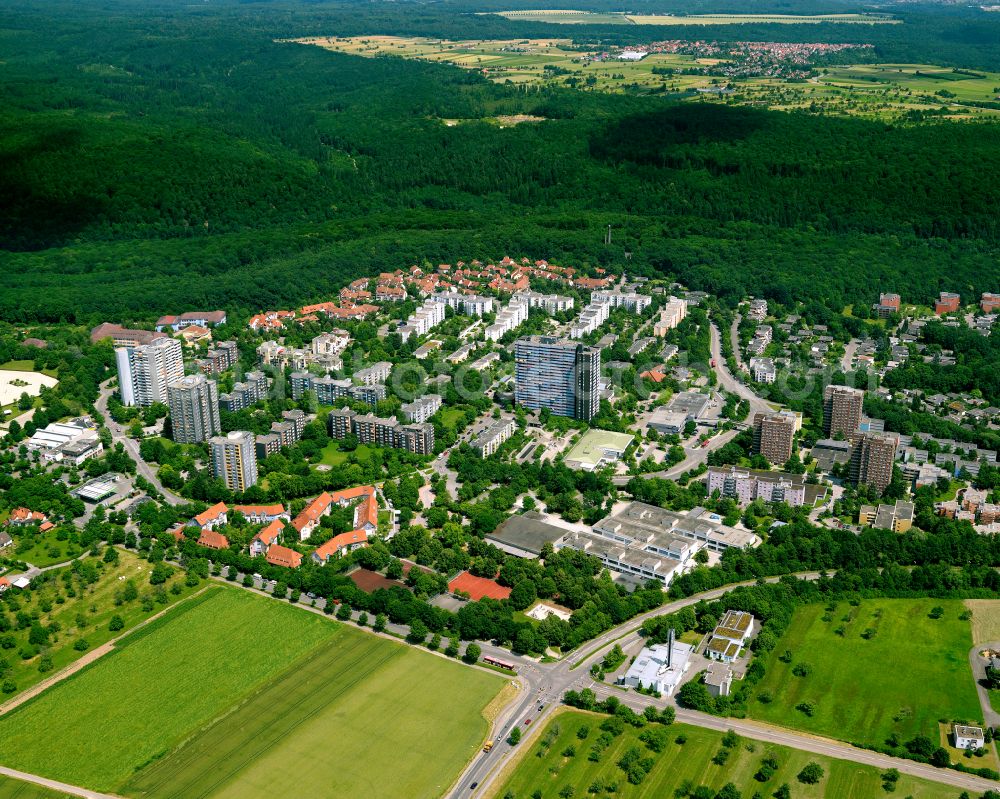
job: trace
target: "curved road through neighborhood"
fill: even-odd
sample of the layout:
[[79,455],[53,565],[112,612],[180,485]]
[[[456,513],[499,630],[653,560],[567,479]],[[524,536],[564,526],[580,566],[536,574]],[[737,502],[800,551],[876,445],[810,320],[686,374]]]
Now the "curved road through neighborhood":
[[95,408],[104,418],[104,423],[111,433],[113,443],[122,443],[125,451],[136,464],[137,468],[137,473],[143,477],[159,491],[167,504],[176,505],[188,504],[187,501],[164,487],[158,478],[155,469],[141,457],[138,443],[127,435],[124,427],[113,420],[108,410],[108,401],[113,393],[109,380],[101,386],[99,397],[95,404]]

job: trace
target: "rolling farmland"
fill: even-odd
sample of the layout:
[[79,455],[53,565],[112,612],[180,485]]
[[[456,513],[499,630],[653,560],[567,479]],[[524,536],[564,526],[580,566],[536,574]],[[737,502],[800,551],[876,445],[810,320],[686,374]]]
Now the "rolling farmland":
[[455,40],[388,36],[363,36],[355,37],[309,37],[293,41],[347,54],[369,57],[393,56],[446,63],[480,71],[485,77],[500,83],[574,87],[582,91],[661,95],[670,100],[709,102],[886,119],[898,118],[906,114],[930,112],[951,119],[980,119],[1000,116],[1000,73],[960,70],[925,64],[859,63],[816,67],[809,79],[788,79],[774,75],[733,76],[726,73],[735,62],[725,57],[705,57],[679,52],[652,52],[638,60],[624,61],[602,55],[599,48],[576,47],[570,39]]

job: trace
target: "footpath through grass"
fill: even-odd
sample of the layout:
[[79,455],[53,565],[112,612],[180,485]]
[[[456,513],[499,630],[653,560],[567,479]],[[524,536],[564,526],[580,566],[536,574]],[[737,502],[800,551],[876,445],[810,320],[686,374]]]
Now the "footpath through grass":
[[981,710],[967,659],[972,642],[969,620],[960,618],[966,609],[961,601],[930,599],[868,599],[855,606],[846,603],[809,605],[796,610],[791,625],[774,650],[766,656],[766,671],[748,708],[751,717],[851,742],[882,744],[895,733],[902,743],[920,734],[938,741],[938,719],[981,722]]
[[504,682],[482,672],[340,625],[331,625],[338,633],[227,716],[195,735],[175,752],[138,773],[120,789],[124,795],[154,799],[266,799],[289,794],[289,775],[293,775],[296,796],[363,796],[374,799],[435,797],[441,795],[466,761],[478,751],[487,728],[481,712]]
[[241,590],[219,586],[193,601],[193,606],[168,615],[126,640],[125,645],[0,720],[0,737],[5,741],[0,756],[4,765],[102,791],[112,791],[139,768],[171,750],[187,737],[334,635],[336,628],[329,620]]
[[[679,724],[666,727],[654,723],[641,730],[626,726],[618,736],[603,732],[601,726],[609,717],[570,710],[555,717],[526,751],[493,797],[510,796],[527,799],[540,793],[545,799],[565,796],[625,799],[661,799],[688,794],[700,786],[709,786],[712,796],[729,782],[745,797],[771,797],[786,783],[793,799],[880,799],[887,796],[916,797],[923,799],[956,799],[960,792],[947,786],[902,775],[891,794],[886,792],[879,769],[743,738],[724,746],[722,733]],[[650,768],[638,784],[631,783],[622,763],[646,760]],[[824,773],[816,784],[806,784],[797,777],[808,763],[817,763]],[[656,749],[639,737],[649,731],[660,738]],[[775,770],[762,769],[765,759],[773,759]],[[602,734],[611,741],[604,749],[597,744]],[[591,758],[596,746],[599,750],[596,761]],[[684,794],[674,792],[686,787]]]

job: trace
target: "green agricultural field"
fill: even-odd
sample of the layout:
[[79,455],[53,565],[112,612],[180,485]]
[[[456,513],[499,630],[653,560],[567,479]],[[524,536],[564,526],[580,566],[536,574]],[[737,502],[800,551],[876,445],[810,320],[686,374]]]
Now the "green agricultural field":
[[[969,621],[959,618],[966,608],[961,601],[928,599],[910,600],[866,600],[856,607],[844,602],[833,605],[812,605],[798,609],[787,632],[766,659],[766,673],[749,705],[751,717],[852,742],[882,744],[893,732],[904,742],[919,734],[938,740],[938,719],[981,721],[981,711],[968,663],[968,653],[973,644]],[[935,606],[944,609],[941,619],[929,618]]]
[[71,799],[68,795],[54,791],[29,783],[2,776],[0,776],[0,799]]
[[679,25],[779,24],[812,24],[827,23],[856,24],[888,24],[901,22],[887,15],[851,14],[807,15],[759,14],[709,14],[677,15],[661,14],[637,15],[620,12],[593,12],[566,10],[518,10],[520,11],[494,12],[512,21],[527,21],[563,24],[619,24],[668,26]]
[[[724,748],[721,733],[680,724],[664,727],[650,724],[646,729],[664,734],[662,752],[656,753],[639,738],[643,731],[628,727],[600,754],[599,763],[589,759],[605,716],[572,711],[555,716],[538,738],[523,748],[518,766],[493,796],[510,795],[525,799],[539,789],[544,797],[558,797],[567,785],[576,789],[572,796],[613,796],[619,799],[661,799],[674,796],[680,786],[709,786],[714,793],[730,782],[747,798],[756,792],[768,798],[787,782],[795,799],[879,799],[887,795],[882,786],[881,773],[877,769],[744,738],[729,751],[723,766],[712,761]],[[892,796],[926,799],[955,799],[960,792],[945,786],[902,775]],[[631,783],[619,763],[628,750],[635,748],[643,758],[653,758],[653,766],[639,785]],[[804,785],[796,779],[798,774],[810,761],[821,765],[825,776],[815,785]],[[765,758],[773,758],[779,767],[767,780],[754,779]],[[586,737],[580,738],[581,728],[587,728]],[[678,744],[679,735],[687,740]]]
[[238,589],[216,586],[126,639],[123,646],[0,719],[0,736],[4,741],[2,764],[101,791],[113,790],[141,767],[170,751],[191,734],[270,681],[335,634],[336,627],[326,619]]
[[[289,774],[296,774],[296,794],[304,796],[428,797],[440,796],[482,742],[488,728],[481,712],[504,684],[500,678],[337,624],[337,635],[255,695],[236,711],[203,730],[175,752],[143,770],[121,788],[126,795],[154,799],[267,799],[287,792]],[[392,763],[391,778],[378,764]]]
[[[704,58],[678,53],[652,53],[639,61],[591,60],[568,39],[456,40],[385,36],[364,36],[351,38],[315,37],[295,41],[366,58],[388,55],[453,64],[466,69],[478,69],[495,82],[555,86],[574,86],[581,90],[617,93],[659,93],[680,100],[720,102],[785,110],[798,109],[855,116],[894,118],[906,112],[936,110],[958,120],[1000,116],[995,106],[1000,73],[960,70],[925,64],[861,64],[820,67],[813,79],[793,81],[770,77],[726,77],[727,58]],[[559,21],[568,21],[566,13],[558,12]],[[704,74],[686,74],[695,70],[704,70]],[[694,17],[669,18],[690,21]],[[445,120],[445,124],[456,124],[457,120]]]
[[[198,589],[185,585],[185,575],[177,570],[162,586],[152,587],[149,582],[151,565],[131,553],[119,550],[118,564],[107,564],[96,558],[86,558],[75,571],[72,567],[51,571],[35,579],[30,590],[7,597],[4,609],[12,628],[3,635],[3,650],[0,655],[7,663],[3,678],[22,691],[48,678],[90,651],[123,634]],[[38,614],[38,623],[47,629],[58,624],[58,632],[51,633],[46,644],[29,645],[30,627],[18,623],[20,613]],[[118,602],[128,580],[136,587],[136,599]],[[120,630],[110,631],[109,626],[112,616],[119,616],[124,624]],[[77,650],[75,645],[82,638],[89,644],[85,651]],[[3,698],[17,697],[13,692]]]

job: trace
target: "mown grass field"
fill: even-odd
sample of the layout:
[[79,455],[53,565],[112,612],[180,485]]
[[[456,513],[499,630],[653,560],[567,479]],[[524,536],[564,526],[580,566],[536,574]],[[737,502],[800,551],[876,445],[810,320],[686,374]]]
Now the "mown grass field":
[[[566,785],[575,788],[573,796],[613,796],[622,799],[664,799],[684,784],[709,786],[715,792],[731,781],[745,798],[758,794],[769,798],[782,784],[789,784],[794,799],[878,799],[885,796],[916,797],[923,799],[957,799],[959,790],[902,775],[894,792],[888,795],[882,786],[881,772],[874,768],[742,738],[730,751],[723,766],[712,761],[722,749],[722,733],[679,724],[666,727],[666,743],[661,753],[652,752],[639,738],[641,731],[628,727],[601,755],[598,763],[588,759],[605,717],[568,710],[551,720],[542,734],[521,752],[521,759],[493,795],[498,797],[512,794],[517,799],[527,799],[538,789],[544,797],[558,797]],[[639,785],[631,784],[618,764],[627,750],[635,747],[656,763]],[[798,773],[811,761],[821,765],[825,776],[815,785],[805,785],[797,780]],[[779,768],[763,783],[754,778],[766,756],[775,758]],[[554,730],[559,730],[547,748],[540,743]],[[577,732],[587,727],[587,738],[581,739]],[[571,757],[566,754],[570,746],[576,751]],[[678,744],[678,735],[687,740]],[[592,794],[590,788],[602,787]],[[615,792],[607,790],[613,783]]]
[[977,644],[991,642],[1000,641],[1000,600],[970,599],[964,601],[965,606],[973,613],[971,622],[973,642]]
[[238,589],[216,586],[126,639],[123,646],[0,719],[0,737],[5,741],[0,758],[4,765],[99,790],[114,790],[139,768],[171,750],[194,731],[213,720],[335,634],[336,627],[326,619]]
[[[15,644],[2,652],[10,667],[4,677],[13,681],[18,691],[22,691],[51,676],[95,648],[120,635],[199,589],[185,586],[185,574],[177,572],[164,584],[162,593],[149,585],[150,564],[129,552],[119,550],[118,564],[106,564],[95,558],[85,558],[86,570],[95,569],[96,581],[90,582],[70,566],[47,573],[34,581],[32,589],[17,595],[18,610],[12,613],[15,623],[17,612],[37,613],[39,623],[47,627],[57,622],[61,630],[50,637],[47,645],[36,650],[33,656],[25,657],[29,636],[29,628],[18,630],[16,622],[6,635],[12,636]],[[137,590],[137,599],[116,604],[116,597],[131,579]],[[124,627],[116,632],[109,629],[111,617],[121,616]],[[82,637],[89,645],[85,651],[76,650],[74,645]],[[51,669],[39,670],[46,656],[51,662]],[[154,598],[151,604],[142,605],[143,594]],[[73,576],[68,582],[64,577],[68,574]]]
[[[981,711],[967,659],[972,640],[969,621],[959,618],[966,609],[962,601],[928,599],[906,600],[864,600],[856,607],[844,602],[833,605],[812,605],[798,609],[786,634],[766,659],[766,673],[748,707],[751,717],[852,742],[881,744],[893,732],[905,741],[919,734],[938,740],[938,719],[981,721]],[[936,605],[945,610],[939,620],[928,617]],[[804,665],[808,672],[804,677],[795,675]],[[786,650],[791,655],[789,663],[782,660]],[[802,708],[804,703],[811,705],[811,715]],[[867,640],[864,636],[868,630],[874,631]]]
[[[314,37],[297,41],[345,53],[369,57],[385,55],[449,63],[468,69],[478,69],[494,81],[565,86],[571,79],[580,89],[608,92],[663,92],[681,99],[747,104],[780,109],[805,108],[845,114],[885,118],[897,116],[904,111],[933,109],[949,111],[955,118],[975,118],[999,116],[997,109],[981,108],[971,104],[995,101],[1000,74],[976,71],[961,71],[928,64],[846,64],[819,68],[816,78],[801,82],[771,77],[727,77],[723,69],[728,59],[704,58],[678,53],[653,53],[639,61],[584,61],[581,51],[567,49],[572,43],[570,39],[448,40],[413,37],[363,36],[355,37]],[[657,74],[653,70],[675,69],[673,75]],[[705,74],[682,74],[693,69],[706,69]],[[725,85],[728,94],[715,94]]]
[[464,763],[479,750],[488,727],[481,711],[505,684],[502,679],[338,624],[336,635],[229,715],[198,733],[178,750],[140,772],[122,787],[125,795],[153,799],[266,799],[287,794],[290,774],[294,774],[296,796],[427,797],[441,796]]

